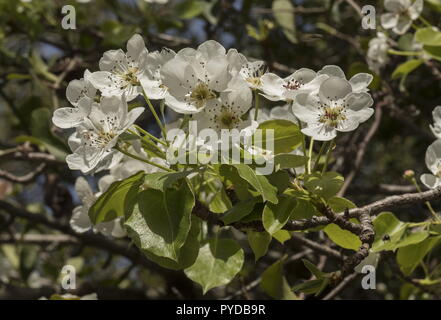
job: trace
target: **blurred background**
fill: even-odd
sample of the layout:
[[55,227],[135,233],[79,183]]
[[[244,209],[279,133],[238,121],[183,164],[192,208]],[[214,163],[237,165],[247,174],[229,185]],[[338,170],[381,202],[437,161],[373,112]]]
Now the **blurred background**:
[[[98,61],[105,50],[125,48],[127,40],[136,32],[143,36],[150,52],[166,46],[176,51],[185,47],[195,47],[207,39],[217,40],[227,48],[235,47],[246,56],[266,61],[270,71],[286,76],[302,66],[317,70],[328,64],[336,64],[343,69],[348,77],[358,72],[370,72],[366,62],[366,53],[369,40],[376,35],[377,30],[364,30],[361,26],[360,6],[371,4],[377,8],[377,25],[383,1],[308,0],[280,1],[276,6],[271,0],[171,0],[167,1],[121,0],[34,0],[30,1],[0,0],[0,202],[0,299],[34,299],[60,292],[60,272],[63,265],[74,264],[78,273],[76,294],[83,295],[95,292],[100,299],[114,299],[203,298],[201,291],[180,272],[165,270],[146,260],[132,247],[128,250],[123,246],[98,235],[73,236],[68,226],[72,210],[79,202],[72,185],[80,173],[69,171],[63,160],[68,153],[67,136],[53,126],[50,120],[54,109],[69,105],[64,93],[70,80],[82,78],[85,69],[98,71]],[[340,135],[332,168],[351,180],[344,195],[359,206],[388,195],[416,191],[402,176],[404,170],[413,169],[418,175],[425,172],[424,156],[426,148],[434,139],[429,129],[433,107],[441,105],[439,63],[424,65],[403,80],[391,80],[391,73],[406,57],[394,56],[387,68],[376,74],[371,88],[376,104],[376,115],[354,132]],[[254,265],[251,251],[239,277],[229,286],[210,291],[204,298],[268,298],[258,286],[255,279],[269,265],[285,253],[293,255],[302,249],[296,242],[283,246],[273,242],[267,258]],[[364,291],[356,284],[343,294],[343,298],[374,299],[407,298],[406,287],[394,278],[390,269],[384,267],[378,277],[377,290]],[[286,267],[286,276],[291,284],[308,278],[309,273],[300,260],[293,259]],[[401,210],[399,217],[405,221],[420,221],[427,218],[427,213],[420,206]],[[426,1],[425,19],[440,24],[441,1]],[[63,30],[61,21],[67,15],[61,11],[64,5],[74,6],[76,29]],[[140,121],[145,127],[154,122],[146,112]],[[322,257],[308,253],[304,254],[312,261],[319,263]],[[262,100],[267,109],[279,104]],[[9,208],[6,201],[22,211]]]

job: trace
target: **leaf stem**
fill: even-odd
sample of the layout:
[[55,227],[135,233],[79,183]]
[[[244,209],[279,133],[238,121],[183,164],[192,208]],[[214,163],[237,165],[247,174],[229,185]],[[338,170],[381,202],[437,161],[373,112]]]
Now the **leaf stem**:
[[309,160],[308,158],[307,169],[307,173],[310,174],[311,172],[311,166],[312,156],[314,140],[311,136],[310,142],[308,156]]
[[154,108],[154,107],[146,94],[144,90],[143,91],[143,95],[147,104],[155,119],[157,123],[160,128],[164,139],[166,138],[166,132],[164,127],[157,113]]
[[[306,148],[305,137],[303,133],[301,133],[302,137],[302,147],[303,155],[306,156]],[[302,126],[301,121],[299,120],[298,121],[298,125],[301,132]],[[307,172],[307,163],[305,163],[305,172]]]
[[319,162],[325,150],[328,143],[326,140],[325,142],[323,142],[319,151],[319,153],[316,158],[315,165],[314,163],[313,171],[311,172],[315,172],[318,168]]
[[165,146],[167,146],[167,143],[160,139],[159,139],[150,133],[139,126],[138,125],[134,125],[138,131],[139,131],[144,135],[148,137],[156,142],[157,142]]
[[322,171],[322,175],[326,172],[327,168],[334,145],[334,139],[332,139],[329,144],[329,147],[326,154],[325,161]]
[[389,49],[388,52],[390,54],[402,56],[419,56],[423,53],[420,51],[402,51],[391,49]]
[[260,99],[257,88],[256,90],[254,90],[255,107],[254,121],[257,121],[258,117],[259,107],[260,100],[259,97]]

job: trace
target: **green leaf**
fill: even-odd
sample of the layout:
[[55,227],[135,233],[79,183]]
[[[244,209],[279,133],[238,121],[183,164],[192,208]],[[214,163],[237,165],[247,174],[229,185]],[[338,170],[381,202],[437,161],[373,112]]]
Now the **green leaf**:
[[252,211],[255,205],[258,201],[258,198],[252,198],[247,200],[241,201],[236,204],[221,217],[221,220],[227,225],[239,221],[244,217],[250,214]]
[[294,291],[300,291],[306,294],[314,294],[317,296],[328,286],[329,282],[329,278],[320,278],[322,279],[317,279],[304,282],[294,286],[292,289]]
[[428,238],[421,242],[398,249],[397,256],[397,261],[403,273],[407,276],[411,274],[420,263],[427,253],[432,250],[435,246],[439,244],[441,239],[441,236],[437,236]]
[[199,15],[203,12],[205,8],[204,1],[194,0],[187,0],[177,4],[175,7],[176,12],[180,19],[191,19]]
[[296,32],[295,17],[294,8],[290,0],[274,0],[272,4],[272,8],[275,19],[282,29],[287,39],[293,43],[297,43]]
[[266,149],[272,144],[267,142],[267,135],[265,130],[274,130],[274,153],[277,154],[285,153],[289,153],[295,149],[301,144],[303,136],[298,126],[292,122],[287,120],[270,120],[261,123],[258,128],[262,130],[261,136],[255,134],[253,137],[254,144],[259,147]]
[[141,190],[140,189],[145,173],[143,172],[139,172],[126,179],[112,183],[106,192],[101,195],[89,210],[89,217],[91,221],[95,225],[99,223],[113,220],[118,217],[132,212],[136,201],[136,197]]
[[234,166],[237,170],[240,177],[248,182],[252,186],[256,189],[256,190],[262,197],[264,201],[269,201],[273,203],[277,203],[278,199],[277,198],[277,188],[271,185],[268,181],[265,176],[261,175],[257,175],[253,169],[247,165],[243,164],[236,164],[232,166]]
[[351,209],[356,207],[356,205],[354,203],[347,199],[340,197],[332,197],[327,200],[327,203],[332,210],[336,213],[340,213],[342,212],[346,209]]
[[290,218],[293,220],[306,219],[313,218],[311,217],[316,216],[320,215],[320,214],[316,207],[311,203],[311,199],[305,197],[299,192],[297,192],[292,195],[297,199],[297,204],[292,213]]
[[401,64],[396,68],[392,74],[392,79],[396,79],[401,77],[406,76],[420,66],[424,61],[423,59],[411,59]]
[[297,299],[297,296],[292,292],[288,283],[283,274],[283,259],[277,261],[269,267],[262,273],[261,280],[261,286],[265,293],[275,299],[292,300]]
[[232,204],[227,194],[226,193],[225,188],[221,185],[220,189],[218,190],[213,190],[215,191],[214,195],[209,204],[209,209],[211,212],[218,213],[223,213],[232,208]]
[[441,61],[441,46],[424,46],[423,48],[426,54],[430,55],[430,56],[439,61]]
[[290,196],[286,195],[281,195],[277,204],[268,203],[266,204],[262,214],[262,219],[263,225],[266,231],[271,235],[280,230],[281,230],[286,223],[289,219],[296,205],[296,199]]
[[248,241],[253,252],[255,256],[255,261],[256,261],[261,257],[265,255],[268,249],[270,243],[272,239],[271,235],[266,232],[258,232],[250,230],[247,233],[247,235]]
[[172,172],[158,172],[146,174],[144,179],[143,186],[164,192],[167,188],[171,186],[176,182],[186,177],[196,171],[190,170],[192,171]]
[[358,236],[349,231],[341,229],[338,225],[334,224],[328,224],[324,229],[324,231],[327,235],[334,243],[343,248],[347,249],[351,249],[356,251],[362,244]]
[[134,211],[125,221],[125,226],[130,229],[133,233],[137,233],[141,249],[150,252],[155,255],[178,261],[180,254],[180,250],[187,238],[191,225],[191,213],[195,203],[193,194],[186,181],[182,181],[180,187],[176,189],[167,189],[164,193],[160,191],[152,189],[148,189],[139,193]]
[[291,235],[289,231],[285,230],[281,229],[283,230],[279,230],[274,233],[273,236],[276,240],[282,244],[288,240],[291,239]]
[[239,272],[242,268],[244,260],[244,253],[242,248],[233,239],[221,239],[215,238],[210,240],[200,248],[198,256],[194,264],[185,270],[187,277],[201,285],[204,294],[212,288],[228,284]]
[[372,246],[372,251],[377,252],[384,250],[395,250],[398,242],[401,238],[406,230],[407,224],[402,222],[396,218],[394,214],[390,212],[382,212],[373,220],[373,224],[375,231],[375,239]]
[[135,232],[131,229],[127,227],[127,232],[129,236],[134,242],[138,248],[142,251],[147,258],[152,261],[165,268],[175,270],[181,270],[189,267],[194,264],[198,255],[200,246],[198,238],[200,232],[200,228],[201,220],[193,215],[192,217],[191,228],[187,237],[186,241],[183,245],[180,250],[180,254],[176,262],[169,258],[158,256],[146,250],[143,250],[139,234]]
[[415,34],[415,40],[418,42],[422,43],[423,45],[434,46],[441,46],[441,31],[440,31],[433,27],[428,27],[426,28],[422,28],[417,30]]
[[291,168],[294,168],[302,166],[308,161],[308,157],[299,155],[289,154],[279,154],[274,157],[274,161],[276,170]]
[[336,195],[341,188],[344,182],[344,178],[339,174],[335,172],[327,172],[322,176],[321,174],[317,173],[312,174],[305,177],[305,181],[304,185],[309,191],[323,198],[328,199]]
[[318,279],[320,279],[326,276],[326,273],[323,272],[319,270],[316,266],[306,259],[302,259],[302,261],[305,266],[311,273],[313,275]]

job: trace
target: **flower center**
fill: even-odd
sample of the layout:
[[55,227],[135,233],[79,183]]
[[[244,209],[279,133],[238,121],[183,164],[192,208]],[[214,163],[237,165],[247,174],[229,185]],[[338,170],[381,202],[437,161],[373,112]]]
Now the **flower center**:
[[303,84],[300,82],[296,80],[292,79],[286,84],[282,86],[288,90],[298,90]]
[[339,122],[346,120],[347,118],[344,114],[345,109],[341,106],[333,107],[328,107],[328,106],[323,108],[324,113],[319,117],[319,122],[335,128],[338,126]]
[[133,86],[139,86],[140,84],[140,83],[136,75],[138,71],[138,68],[132,67],[133,68],[129,68],[127,72],[125,73],[123,77],[124,81]]
[[113,131],[107,132],[103,130],[100,130],[96,132],[94,131],[90,131],[83,133],[83,138],[88,142],[89,146],[91,146],[101,148],[105,148],[116,136],[116,135]]
[[259,87],[261,85],[261,81],[260,77],[250,77],[245,80],[252,85],[254,87]]
[[201,82],[196,85],[192,91],[190,95],[190,99],[192,103],[194,103],[198,109],[203,107],[208,100],[216,98],[216,93],[209,89],[209,88],[207,84]]

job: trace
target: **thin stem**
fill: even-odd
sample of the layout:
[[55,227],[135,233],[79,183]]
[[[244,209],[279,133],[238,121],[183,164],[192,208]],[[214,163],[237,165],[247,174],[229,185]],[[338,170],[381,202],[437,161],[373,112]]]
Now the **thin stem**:
[[319,151],[319,153],[316,158],[316,161],[314,165],[312,173],[313,172],[315,172],[318,168],[319,162],[325,150],[328,143],[327,141],[325,142],[323,142]]
[[[305,137],[302,132],[302,147],[303,155],[306,156],[306,150]],[[298,120],[298,125],[300,130],[302,129],[302,125],[300,120]],[[307,163],[305,163],[305,172],[307,172]]]
[[431,23],[428,22],[425,18],[420,15],[419,18],[420,21],[428,27],[432,27]]
[[311,172],[311,167],[312,155],[314,140],[315,139],[311,138],[309,147],[308,158],[309,156],[307,167],[307,173],[310,174]]
[[389,49],[388,52],[390,54],[402,56],[419,56],[423,53],[420,51],[402,51],[391,49]]
[[254,90],[255,106],[255,110],[254,119],[256,122],[258,118],[259,106],[259,101],[260,103],[259,95],[257,90]]
[[113,147],[120,152],[136,160],[138,160],[148,164],[156,167],[165,171],[171,172],[175,172],[175,171],[169,168],[165,167],[161,165],[148,160],[138,156],[130,153],[124,150],[118,146]]
[[143,90],[143,95],[155,119],[157,123],[161,130],[162,134],[165,140],[166,134],[166,132],[164,127],[159,117],[154,108],[154,107],[148,97],[144,91]]
[[[432,204],[428,201],[425,201],[424,203],[432,215],[435,220],[440,222],[441,220],[431,205]],[[418,192],[422,192],[422,191],[416,179],[414,177],[410,179],[410,180],[417,190]]]
[[138,131],[140,131],[143,135],[147,136],[151,139],[165,146],[167,146],[166,142],[162,141],[164,140],[159,139],[147,131],[143,129],[139,126],[138,125],[134,125]]
[[163,151],[163,150],[160,149],[152,140],[148,139],[143,139],[143,137],[138,134],[134,131],[129,129],[130,130],[126,130],[130,133],[138,136],[139,138],[140,136],[140,140],[143,145],[147,145],[152,147],[159,152],[160,158],[161,156],[164,160],[165,159],[165,155]]
[[326,172],[327,168],[334,145],[334,140],[331,140],[329,144],[329,147],[326,154],[325,161],[322,171],[322,175]]

